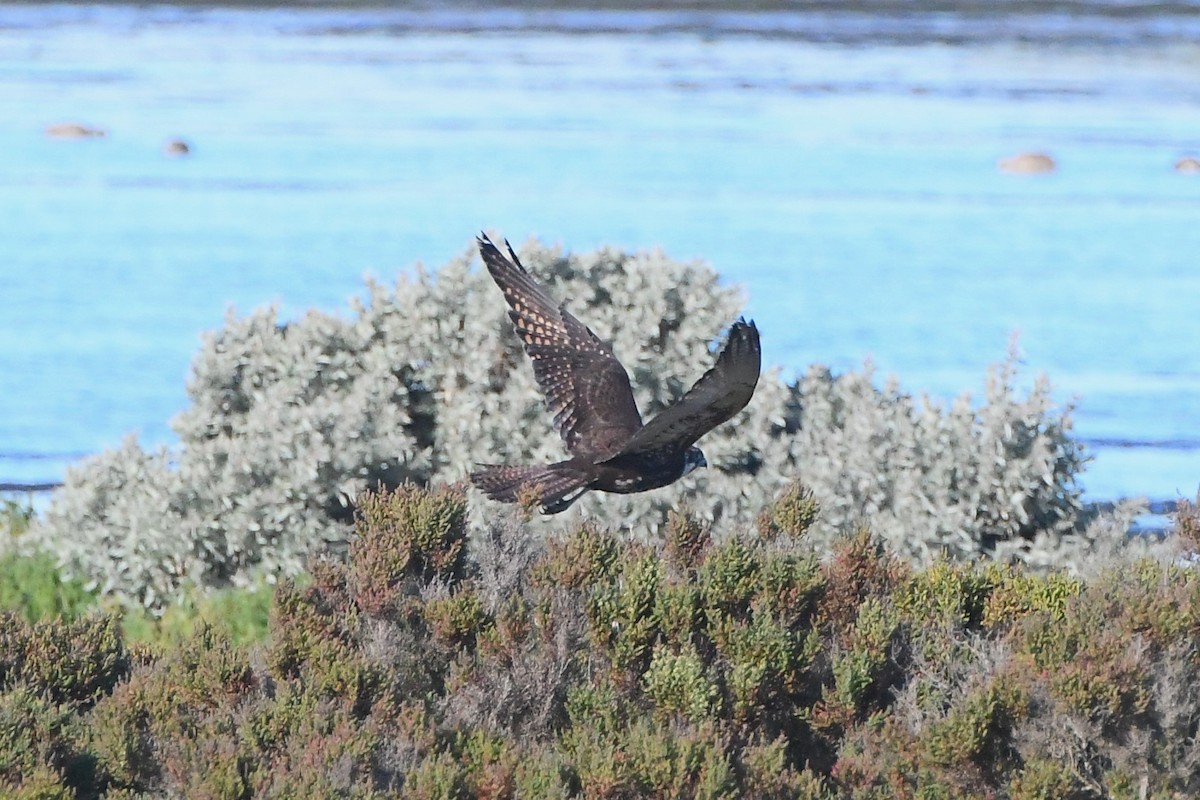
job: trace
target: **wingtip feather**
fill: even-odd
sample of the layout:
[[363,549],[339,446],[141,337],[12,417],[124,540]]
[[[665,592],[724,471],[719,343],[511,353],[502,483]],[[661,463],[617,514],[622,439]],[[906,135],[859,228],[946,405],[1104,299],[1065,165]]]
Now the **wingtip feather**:
[[746,321],[745,317],[739,317],[731,327],[727,347],[731,345],[740,346],[748,345],[751,349],[756,351],[760,349],[760,339],[759,332],[754,320]]
[[485,265],[492,274],[495,275],[498,267],[505,262],[504,256],[484,231],[480,233],[476,238],[480,255]]
[[521,274],[528,275],[527,271],[521,263],[514,249],[508,240],[504,238],[504,243],[508,253],[507,258],[485,232],[481,231],[476,238],[479,249],[485,264],[493,275],[497,275],[497,270],[512,269]]
[[505,244],[507,249],[513,263],[518,269],[525,271],[514,249],[506,237]]
[[758,331],[755,321],[752,319],[748,320],[743,316],[739,316],[739,317],[732,326],[731,330],[745,329],[751,331],[752,331],[757,335]]

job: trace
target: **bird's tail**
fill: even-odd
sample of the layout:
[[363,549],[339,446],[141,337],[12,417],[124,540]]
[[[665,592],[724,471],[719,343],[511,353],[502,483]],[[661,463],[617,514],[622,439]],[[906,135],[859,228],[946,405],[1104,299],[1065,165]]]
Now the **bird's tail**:
[[588,477],[565,463],[529,466],[511,465],[482,465],[470,476],[473,484],[494,500],[505,502],[520,502],[526,495],[537,499],[543,514],[553,514],[565,510],[587,490]]

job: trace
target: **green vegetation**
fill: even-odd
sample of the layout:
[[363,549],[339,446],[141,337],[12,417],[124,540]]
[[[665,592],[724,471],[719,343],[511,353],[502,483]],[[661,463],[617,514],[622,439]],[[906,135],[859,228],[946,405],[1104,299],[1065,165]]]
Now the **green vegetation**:
[[89,592],[78,579],[62,579],[53,558],[44,553],[23,555],[14,551],[0,557],[0,610],[16,611],[31,622],[47,619],[76,619],[95,607],[97,599],[95,592]]
[[273,600],[273,589],[264,584],[246,588],[229,588],[208,592],[190,587],[159,615],[139,608],[130,608],[107,602],[101,605],[122,616],[122,628],[128,640],[158,648],[175,646],[191,637],[198,630],[206,628],[236,644],[260,643],[267,639],[269,613]]
[[10,497],[0,498],[0,537],[10,540],[18,539],[27,532],[33,517],[33,511],[29,503],[22,504]]
[[34,519],[32,505],[3,497],[0,501],[0,611],[15,611],[31,622],[57,618],[73,620],[93,609],[96,603],[96,594],[86,589],[82,581],[63,578],[53,557],[46,553],[22,548],[28,541],[27,533]]
[[74,622],[90,614],[107,613],[119,620],[125,639],[159,649],[179,644],[201,627],[208,627],[239,645],[265,641],[273,591],[264,582],[244,588],[209,589],[190,585],[182,586],[171,604],[154,613],[139,606],[124,605],[78,578],[64,577],[52,555],[32,547],[27,535],[35,515],[30,504],[4,499],[0,511],[0,611],[17,615],[29,623]]
[[[208,623],[182,627],[152,647],[130,643],[115,616],[100,614],[32,622],[19,614],[0,614],[0,795],[17,797],[133,797],[694,798],[1091,798],[1173,798],[1200,793],[1200,651],[1200,571],[1146,560],[1122,562],[1088,579],[994,563],[972,566],[941,560],[917,569],[864,530],[839,538],[825,558],[809,538],[822,511],[806,489],[790,488],[749,527],[716,538],[693,514],[671,513],[658,545],[642,544],[585,523],[547,537],[513,508],[494,515],[475,537],[468,535],[468,499],[457,490],[404,487],[363,497],[346,561],[316,558],[305,586],[286,579],[271,594],[267,639],[246,645]],[[1198,531],[1195,507],[1185,503],[1177,527]]]

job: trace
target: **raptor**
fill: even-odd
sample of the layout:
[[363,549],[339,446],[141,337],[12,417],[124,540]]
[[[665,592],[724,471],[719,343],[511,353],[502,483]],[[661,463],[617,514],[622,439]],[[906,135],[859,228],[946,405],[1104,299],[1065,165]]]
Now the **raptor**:
[[644,424],[634,399],[627,371],[606,343],[561,305],[553,301],[525,269],[506,241],[507,256],[482,233],[477,240],[484,263],[506,300],[515,331],[533,365],[535,378],[571,457],[564,461],[542,465],[480,465],[471,476],[472,483],[493,500],[515,503],[525,492],[534,491],[544,514],[560,513],[587,491],[634,493],[665,487],[707,463],[696,441],[745,407],[753,395],[761,370],[761,351],[758,331],[753,321],[737,320],[731,327],[727,342],[713,365],[683,397]]

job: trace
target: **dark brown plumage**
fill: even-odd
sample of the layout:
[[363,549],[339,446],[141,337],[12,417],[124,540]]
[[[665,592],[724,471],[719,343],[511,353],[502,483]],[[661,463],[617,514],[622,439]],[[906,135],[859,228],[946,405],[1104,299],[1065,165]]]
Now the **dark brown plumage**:
[[751,400],[761,369],[760,340],[755,324],[739,319],[731,328],[728,341],[715,363],[679,401],[643,425],[633,397],[628,374],[608,345],[562,306],[553,302],[521,265],[510,245],[507,257],[482,233],[478,240],[482,258],[510,308],[509,315],[533,365],[536,380],[572,457],[566,461],[541,466],[483,465],[471,475],[472,482],[494,500],[514,503],[524,491],[536,490],[543,513],[561,512],[588,490],[629,493],[667,486],[697,467],[707,465],[702,452],[693,445],[703,435],[734,416]]

